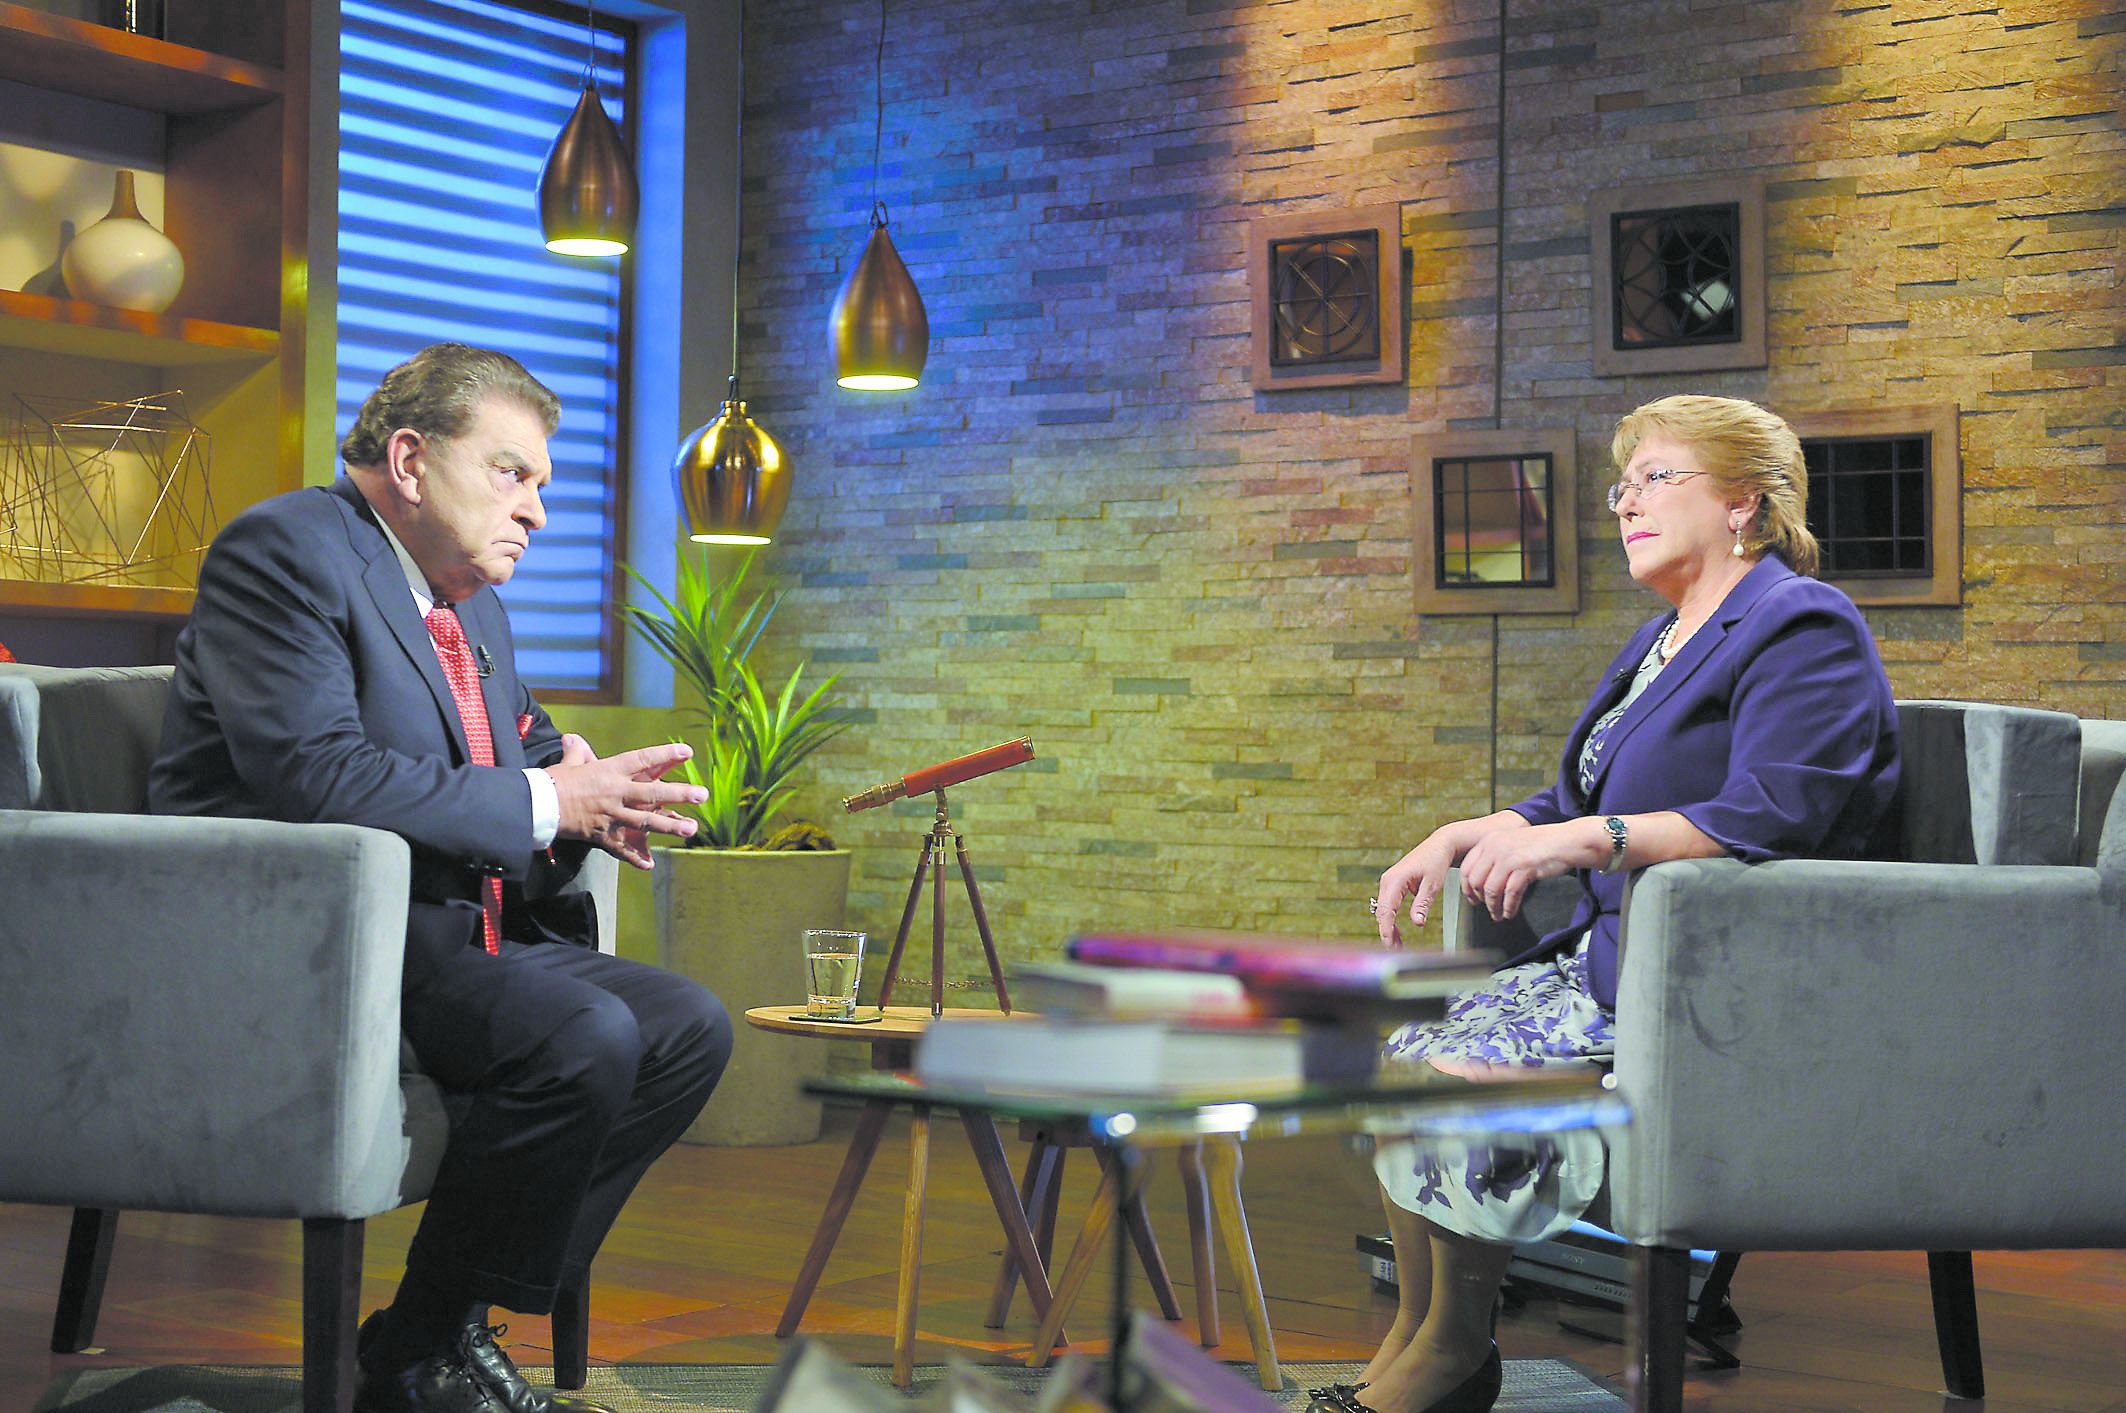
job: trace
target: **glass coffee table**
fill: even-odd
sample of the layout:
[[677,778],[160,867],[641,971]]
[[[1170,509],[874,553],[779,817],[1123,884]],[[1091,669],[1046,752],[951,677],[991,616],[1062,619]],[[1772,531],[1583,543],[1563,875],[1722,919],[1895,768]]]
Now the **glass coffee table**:
[[[954,1110],[970,1128],[992,1134],[999,1119],[1054,1126],[1079,1125],[1114,1153],[1121,1203],[1135,1195],[1145,1151],[1206,1142],[1236,1144],[1239,1139],[1364,1131],[1387,1136],[1435,1139],[1552,1134],[1586,1128],[1614,1130],[1629,1122],[1629,1109],[1602,1074],[1587,1070],[1525,1071],[1482,1082],[1423,1069],[1386,1072],[1367,1082],[1183,1095],[1006,1091],[962,1086],[936,1086],[897,1071],[807,1078],[803,1088],[815,1096],[860,1102],[870,1115],[903,1106],[924,1124],[934,1109]],[[1030,1247],[1032,1236],[1008,1181],[1008,1170],[994,1162],[983,1164],[1012,1250],[1020,1259],[1041,1324],[1030,1363],[1045,1361],[1077,1290],[1068,1275],[1090,1267],[1075,1254],[1065,1265],[1066,1279],[1051,1293]],[[1128,1223],[1114,1223],[1114,1341],[1108,1363],[1110,1408],[1121,1409],[1129,1327]]]

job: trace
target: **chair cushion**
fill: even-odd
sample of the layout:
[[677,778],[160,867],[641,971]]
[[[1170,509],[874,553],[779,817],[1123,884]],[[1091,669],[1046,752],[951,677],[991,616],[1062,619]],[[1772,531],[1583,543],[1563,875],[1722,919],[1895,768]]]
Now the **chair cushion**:
[[2095,867],[2115,885],[2126,883],[2126,790],[2121,789],[2122,777],[2126,777],[2126,721],[2087,719],[2082,722],[2080,823],[2077,862],[2086,867]]
[[1909,862],[2068,865],[2076,860],[2076,808],[2082,725],[2069,713],[1961,701],[1899,701],[1900,781],[1896,808],[1898,841],[1885,855]]
[[169,667],[71,669],[0,664],[0,808],[37,808],[87,812],[144,813],[148,772],[158,748],[172,671]]

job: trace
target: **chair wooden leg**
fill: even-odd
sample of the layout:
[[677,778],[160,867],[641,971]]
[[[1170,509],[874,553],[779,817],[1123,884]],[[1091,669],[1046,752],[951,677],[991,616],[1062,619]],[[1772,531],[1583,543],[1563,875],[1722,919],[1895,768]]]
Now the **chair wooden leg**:
[[356,1328],[359,1303],[364,1224],[361,1220],[306,1219],[303,1224],[303,1413],[351,1413],[356,1383]]
[[1955,1398],[1979,1399],[1984,1397],[1983,1363],[1977,1315],[1972,1260],[1970,1252],[1928,1252],[1928,1268],[1939,1352],[1948,1393]]
[[912,1382],[914,1347],[929,1150],[931,1111],[927,1105],[916,1105],[911,1113],[909,1167],[905,1194],[899,1274],[896,1295],[892,1379],[894,1386],[906,1390]]
[[93,1342],[120,1212],[114,1209],[77,1208],[74,1212],[65,1254],[51,1340],[52,1352],[76,1354]]
[[578,1279],[564,1282],[558,1289],[551,1317],[554,1384],[557,1389],[580,1390],[587,1382],[589,1302],[589,1279],[586,1273]]
[[1244,1321],[1254,1350],[1261,1386],[1267,1390],[1282,1388],[1282,1377],[1265,1299],[1240,1192],[1241,1156],[1239,1139],[1228,1133],[1206,1138],[1205,1158],[1213,1211],[1240,1291]]
[[[1164,1319],[1175,1322],[1181,1318],[1181,1312],[1171,1279],[1144,1205],[1143,1186],[1141,1182],[1125,1201],[1122,1211],[1129,1235],[1147,1279],[1147,1283]],[[1112,1150],[1103,1147],[1097,1150],[1103,1162],[1112,1161]]]
[[[1054,1143],[1049,1133],[1044,1130],[1034,1134],[1019,1187],[1020,1207],[1035,1222],[1048,1208],[1047,1195],[1050,1184],[1059,1179],[1062,1149]],[[1018,1282],[1019,1272],[1017,1259],[1008,1247],[1002,1255],[983,1323],[986,1328],[1001,1328],[1006,1321]],[[1049,1225],[1047,1236],[1035,1225],[1035,1241],[1045,1267],[1049,1258],[1053,1227]]]
[[1627,1379],[1633,1413],[1682,1413],[1685,1340],[1689,1295],[1689,1250],[1633,1246],[1632,1251],[1632,1282],[1627,1345]]
[[1060,1338],[1062,1327],[1070,1309],[1081,1292],[1116,1214],[1117,1197],[1114,1170],[1104,1166],[1084,1223],[1061,1272],[1054,1282],[1051,1304],[1035,1336],[1027,1364],[1028,1368],[1044,1368]]
[[1216,1279],[1216,1259],[1211,1220],[1209,1191],[1202,1160],[1202,1143],[1200,1139],[1181,1147],[1178,1154],[1178,1163],[1183,1181],[1184,1202],[1189,1231],[1193,1275],[1196,1292],[1199,1343],[1208,1349],[1219,1344],[1221,1336]]
[[1014,1269],[1024,1280],[1037,1320],[1045,1315],[1052,1296],[1045,1258],[1040,1254],[1034,1233],[1029,1226],[1023,1198],[1016,1193],[993,1119],[968,1111],[961,1112],[962,1122],[1011,1254]]
[[891,1105],[874,1101],[863,1108],[839,1173],[776,1328],[778,1338],[786,1338],[796,1331],[879,1145]]

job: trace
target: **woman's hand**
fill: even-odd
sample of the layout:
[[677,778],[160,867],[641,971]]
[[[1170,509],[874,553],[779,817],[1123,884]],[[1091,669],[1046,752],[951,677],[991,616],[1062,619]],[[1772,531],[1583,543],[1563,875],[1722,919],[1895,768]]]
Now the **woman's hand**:
[[1447,873],[1477,842],[1496,834],[1517,834],[1531,829],[1526,818],[1508,809],[1489,816],[1455,821],[1436,830],[1380,877],[1374,912],[1382,946],[1401,947],[1402,941],[1397,922],[1405,897],[1409,900],[1408,914],[1414,926],[1423,927],[1445,883]]
[[1493,920],[1509,919],[1517,913],[1530,887],[1576,868],[1598,868],[1609,860],[1610,847],[1606,830],[1596,818],[1588,817],[1516,831],[1497,831],[1486,835],[1470,848],[1461,860],[1461,892],[1469,904],[1483,906]]

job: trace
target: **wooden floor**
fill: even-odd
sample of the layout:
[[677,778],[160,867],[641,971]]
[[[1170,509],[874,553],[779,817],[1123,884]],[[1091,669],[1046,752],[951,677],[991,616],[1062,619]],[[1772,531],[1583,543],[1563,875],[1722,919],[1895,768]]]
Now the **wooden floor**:
[[[1742,1371],[1691,1373],[1690,1408],[1775,1413],[1785,1410],[1950,1410],[2126,1412],[2126,1253],[1981,1254],[1976,1262],[1990,1399],[1968,1404],[1942,1396],[1922,1257],[1916,1254],[1752,1255],[1736,1280]],[[754,1363],[776,1358],[775,1324],[795,1266],[838,1167],[850,1121],[831,1112],[826,1138],[802,1147],[737,1150],[682,1147],[666,1155],[624,1215],[594,1273],[592,1351],[595,1361]],[[82,1362],[128,1365],[186,1362],[292,1363],[298,1360],[299,1240],[295,1224],[128,1214],[123,1220],[95,1354],[56,1357],[45,1349],[68,1215],[62,1210],[0,1205],[0,1413],[29,1409],[55,1371]],[[1290,1361],[1366,1357],[1393,1310],[1357,1269],[1353,1232],[1382,1228],[1367,1165],[1332,1138],[1252,1141],[1243,1186],[1281,1355]],[[957,1124],[936,1127],[921,1290],[919,1362],[962,1356],[1000,1363],[1024,1354],[1033,1330],[1023,1294],[1002,1331],[982,1328],[1000,1240]],[[803,1326],[852,1362],[889,1363],[906,1123],[891,1131]],[[1499,1339],[1508,1356],[1561,1356],[1608,1380],[1621,1374],[1622,1350],[1557,1329],[1558,1305],[1538,1299],[1503,1320]],[[1186,1225],[1170,1165],[1152,1171],[1153,1216],[1188,1310]],[[365,1296],[387,1299],[413,1221],[407,1211],[370,1223]],[[512,1319],[508,1339],[522,1362],[545,1362],[548,1330],[541,1318]],[[1062,1232],[1071,1232],[1090,1195],[1094,1175],[1080,1154],[1068,1175]],[[1096,1274],[1071,1332],[1081,1338],[1101,1330],[1108,1276]],[[1250,1357],[1237,1306],[1224,1281],[1224,1357]],[[1015,1166],[1023,1150],[1006,1135]]]

